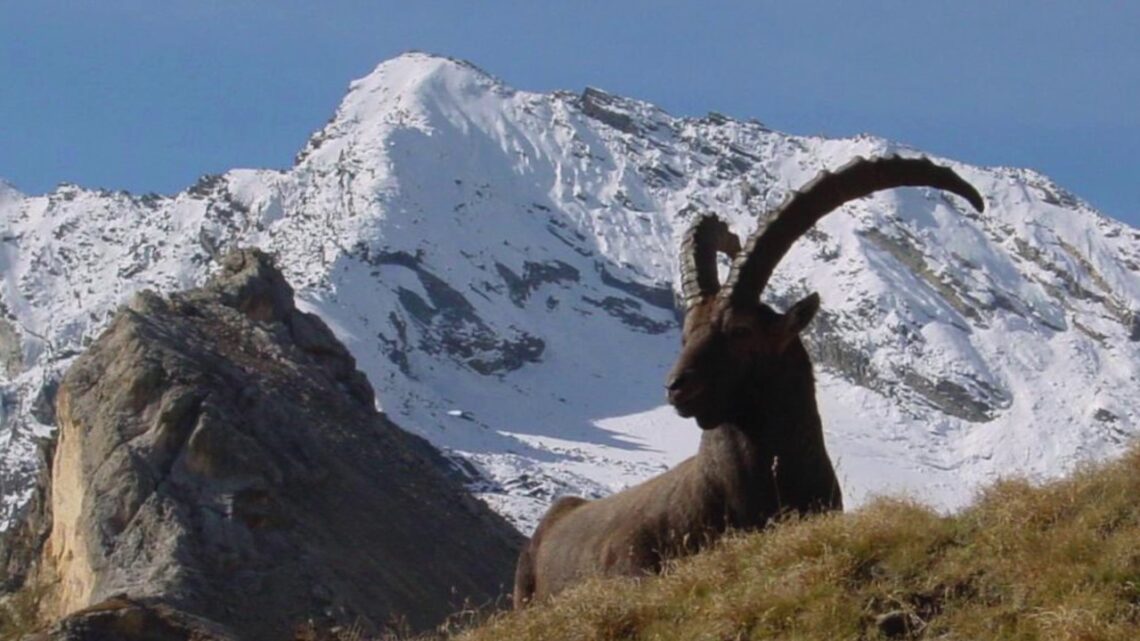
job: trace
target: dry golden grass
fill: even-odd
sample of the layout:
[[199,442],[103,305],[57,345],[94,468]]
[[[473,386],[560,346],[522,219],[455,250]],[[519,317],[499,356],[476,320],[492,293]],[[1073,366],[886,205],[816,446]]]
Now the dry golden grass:
[[[590,581],[535,608],[483,618],[477,610],[467,612],[438,634],[414,636],[394,632],[380,639],[457,639],[461,641],[615,640],[622,639],[836,641],[892,638],[949,641],[1140,641],[1140,450],[1139,446],[1117,462],[1080,470],[1066,479],[1039,487],[1020,480],[1004,481],[984,491],[973,506],[954,516],[941,516],[910,500],[881,499],[855,512],[789,521],[762,533],[731,535],[710,551],[674,564],[663,577]],[[0,603],[0,639],[20,638],[33,621],[34,594],[16,594]],[[363,640],[362,630],[355,627],[297,636],[297,639]]]
[[886,638],[957,640],[1135,641],[1140,638],[1140,447],[1106,467],[1082,469],[1069,478],[1039,488],[1023,481],[1004,481],[983,492],[974,506],[949,518],[909,501],[879,500],[855,512],[787,522],[766,532],[731,536],[713,550],[675,564],[666,575],[638,580],[595,580],[523,612],[502,614],[458,637],[466,641],[540,640],[699,639],[864,640]]

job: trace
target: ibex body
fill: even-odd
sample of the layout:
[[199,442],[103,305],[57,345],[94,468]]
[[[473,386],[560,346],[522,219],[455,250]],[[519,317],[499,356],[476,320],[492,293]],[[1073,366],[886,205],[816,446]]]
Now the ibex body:
[[[833,174],[826,172],[790,197],[741,248],[739,240],[716,217],[704,216],[688,231],[682,249],[682,282],[686,308],[681,353],[667,379],[668,399],[682,417],[693,417],[703,431],[698,453],[672,469],[633,488],[596,501],[564,496],[550,508],[521,554],[516,572],[515,607],[556,593],[590,575],[631,575],[658,571],[665,560],[693,552],[717,539],[726,529],[758,529],[783,513],[804,513],[842,509],[841,492],[825,444],[816,402],[812,366],[799,335],[818,311],[819,297],[813,293],[780,314],[759,300],[776,265],[795,241],[825,214],[848,201],[882,189],[904,186],[931,186],[965,196],[979,211],[984,205],[979,193],[952,171],[923,159],[888,158],[875,160],[857,159]],[[736,258],[723,289],[716,274],[716,254],[720,251]]]

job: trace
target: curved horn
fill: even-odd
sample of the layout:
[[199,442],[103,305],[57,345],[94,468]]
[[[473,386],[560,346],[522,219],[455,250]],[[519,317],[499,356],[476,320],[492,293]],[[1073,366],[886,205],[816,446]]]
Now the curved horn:
[[734,306],[753,304],[761,294],[776,266],[798,238],[826,214],[845,203],[884,189],[906,186],[927,186],[949,191],[966,199],[978,211],[984,210],[984,201],[976,189],[949,168],[937,165],[925,158],[905,158],[891,156],[877,159],[856,158],[833,173],[825,170],[800,189],[793,192],[767,220],[749,238],[742,253],[737,256],[721,293],[722,298]]
[[686,311],[705,297],[717,294],[721,287],[717,273],[716,256],[717,252],[724,252],[732,259],[739,253],[741,246],[739,238],[730,231],[726,223],[713,214],[705,214],[698,218],[685,233],[681,246],[681,270],[682,292]]

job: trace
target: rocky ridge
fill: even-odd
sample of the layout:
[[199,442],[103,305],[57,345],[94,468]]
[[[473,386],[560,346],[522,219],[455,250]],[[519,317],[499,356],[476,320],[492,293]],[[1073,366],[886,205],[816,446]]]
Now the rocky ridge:
[[373,391],[351,357],[319,318],[294,308],[292,290],[264,253],[242,249],[223,258],[220,273],[202,288],[163,296],[148,291],[137,294],[69,369],[57,392],[59,430],[47,486],[38,486],[35,517],[25,521],[5,547],[8,576],[37,594],[42,620],[61,620],[50,638],[139,638],[169,628],[169,639],[193,630],[212,639],[287,639],[301,624],[354,625],[374,632],[397,620],[417,630],[436,624],[460,607],[491,604],[509,590],[520,535],[452,479],[453,467],[425,441],[396,427],[374,409]]

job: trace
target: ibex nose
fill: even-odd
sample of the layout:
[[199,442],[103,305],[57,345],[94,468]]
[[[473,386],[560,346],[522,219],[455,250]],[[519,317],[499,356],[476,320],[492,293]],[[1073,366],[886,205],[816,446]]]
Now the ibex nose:
[[692,376],[694,372],[692,368],[687,368],[679,372],[672,374],[665,384],[668,390],[673,391],[677,390],[683,386]]

